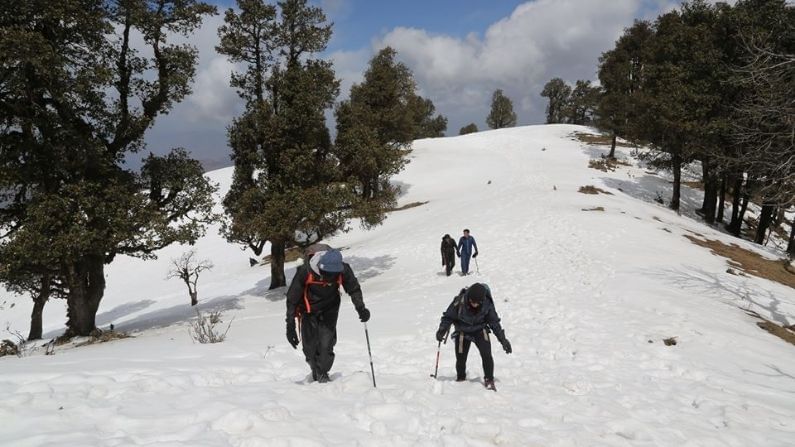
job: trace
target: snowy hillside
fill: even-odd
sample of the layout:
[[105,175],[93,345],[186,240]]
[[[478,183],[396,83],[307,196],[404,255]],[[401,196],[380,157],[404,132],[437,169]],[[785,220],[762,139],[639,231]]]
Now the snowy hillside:
[[[98,315],[98,325],[129,332],[135,338],[19,358],[0,358],[0,446],[409,446],[414,445],[607,446],[783,446],[795,444],[795,347],[758,328],[746,308],[779,323],[795,324],[795,290],[767,280],[728,274],[726,261],[682,237],[694,233],[759,250],[652,202],[658,191],[668,198],[669,182],[634,166],[607,173],[588,168],[588,161],[607,150],[573,140],[571,133],[590,129],[573,125],[521,127],[417,142],[406,170],[396,178],[405,193],[399,203],[429,203],[390,214],[384,225],[366,233],[358,229],[332,239],[358,275],[372,318],[368,324],[378,389],[373,389],[364,331],[348,298],[343,298],[331,384],[308,383],[303,355],[289,346],[284,337],[284,290],[267,291],[269,268],[248,266],[249,253],[224,242],[213,228],[196,246],[198,257],[211,259],[216,267],[198,280],[201,310],[224,309],[225,322],[234,317],[226,342],[213,345],[194,344],[188,334],[188,321],[194,317],[183,283],[165,279],[170,259],[180,255],[186,247],[168,247],[156,262],[121,258],[107,269],[108,287]],[[493,342],[497,394],[483,389],[478,351],[470,351],[467,382],[455,383],[453,347],[443,346],[438,380],[431,379],[437,347],[434,337],[441,313],[458,290],[476,281],[489,283],[514,353],[508,356]],[[445,232],[456,238],[468,227],[479,245],[478,274],[445,277],[438,248]],[[28,298],[13,298],[3,291],[0,301],[16,300],[16,306],[0,311],[0,322],[26,334],[31,304]],[[45,337],[59,334],[65,321],[63,302],[52,301],[45,310]],[[209,175],[227,189],[232,171],[230,167]],[[583,185],[593,185],[613,195],[577,193]],[[686,208],[699,201],[696,191],[682,197]],[[674,347],[662,342],[676,336]]]

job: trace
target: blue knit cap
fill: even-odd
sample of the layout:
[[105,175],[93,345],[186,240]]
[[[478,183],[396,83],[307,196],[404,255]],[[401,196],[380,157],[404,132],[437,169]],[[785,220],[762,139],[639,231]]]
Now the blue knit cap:
[[320,270],[333,273],[338,273],[344,270],[343,262],[343,258],[341,252],[336,249],[332,249],[325,252],[322,256],[319,261],[318,266]]

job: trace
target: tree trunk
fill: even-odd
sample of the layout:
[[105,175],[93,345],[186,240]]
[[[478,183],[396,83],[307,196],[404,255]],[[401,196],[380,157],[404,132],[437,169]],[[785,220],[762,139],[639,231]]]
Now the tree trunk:
[[672,210],[679,211],[680,206],[681,184],[681,173],[682,161],[681,157],[678,152],[673,154],[672,161],[672,167],[674,180],[673,183],[673,190],[671,202],[669,206]]
[[714,224],[715,220],[716,206],[716,202],[718,198],[718,178],[715,172],[715,166],[711,159],[707,158],[702,161],[702,167],[704,187],[704,199],[702,205],[702,210],[705,221],[709,224]]
[[269,289],[274,289],[280,287],[286,286],[286,279],[284,271],[285,251],[286,243],[282,240],[271,240],[271,283]]
[[742,221],[740,217],[741,201],[741,193],[743,181],[741,172],[734,177],[733,192],[732,211],[730,223],[728,224],[727,229],[730,233],[736,236],[739,236]]
[[716,221],[722,223],[724,219],[725,203],[726,192],[727,176],[726,174],[722,174],[721,178],[718,196],[718,207]]
[[741,231],[745,213],[746,213],[750,199],[752,184],[751,180],[748,178],[742,197],[742,204],[738,216],[736,229],[732,229],[736,231],[731,233],[738,237],[741,237]]
[[50,296],[50,279],[49,275],[44,275],[41,280],[41,285],[38,294],[33,299],[34,304],[31,316],[30,332],[29,333],[28,340],[37,340],[42,338],[43,326],[42,316],[44,307]]
[[762,245],[765,241],[765,235],[770,225],[773,220],[773,216],[775,211],[775,205],[768,204],[764,204],[760,212],[759,220],[754,242]]
[[63,335],[67,337],[78,336],[88,336],[96,329],[95,320],[97,311],[105,290],[104,265],[104,255],[89,255],[81,258],[68,265],[66,271],[66,279],[69,292],[67,296],[67,332]]
[[198,304],[197,295],[197,291],[189,291],[189,293],[191,301],[191,306],[194,306]]
[[794,217],[791,223],[791,231],[788,244],[787,251],[791,258],[795,258],[795,219]]
[[610,159],[614,159],[615,157],[615,152],[617,137],[615,130],[612,132],[611,147],[611,148],[607,158]]

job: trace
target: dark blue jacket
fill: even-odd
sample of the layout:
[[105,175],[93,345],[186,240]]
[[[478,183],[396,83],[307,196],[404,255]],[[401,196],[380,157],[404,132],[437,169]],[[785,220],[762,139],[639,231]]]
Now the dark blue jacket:
[[504,331],[500,324],[500,319],[496,311],[490,291],[487,294],[481,305],[476,309],[468,305],[467,298],[468,289],[462,289],[458,296],[456,296],[442,316],[439,330],[447,331],[451,325],[455,325],[455,333],[462,333],[466,336],[488,328],[492,331],[501,343],[505,338]]
[[458,248],[460,252],[461,256],[469,256],[472,252],[473,247],[476,254],[478,251],[477,245],[473,236],[470,235],[468,238],[463,236],[459,239]]

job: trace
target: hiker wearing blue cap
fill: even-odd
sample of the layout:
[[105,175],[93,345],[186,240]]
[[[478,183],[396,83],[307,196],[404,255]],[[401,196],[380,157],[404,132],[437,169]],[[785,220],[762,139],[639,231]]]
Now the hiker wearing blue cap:
[[370,313],[364,304],[361,288],[349,264],[344,262],[341,252],[324,244],[315,244],[307,250],[304,264],[298,267],[287,292],[286,307],[286,334],[288,342],[296,349],[299,343],[296,327],[297,320],[303,350],[306,360],[310,367],[313,380],[323,383],[330,381],[328,373],[332,366],[335,355],[333,350],[337,340],[336,327],[341,300],[340,285],[349,296],[362,322],[369,321]]

